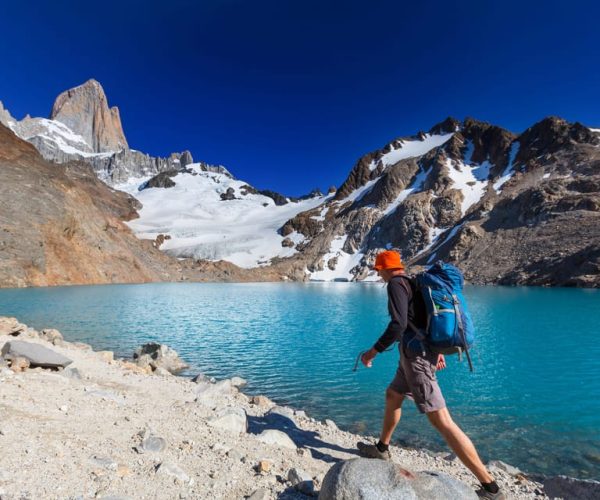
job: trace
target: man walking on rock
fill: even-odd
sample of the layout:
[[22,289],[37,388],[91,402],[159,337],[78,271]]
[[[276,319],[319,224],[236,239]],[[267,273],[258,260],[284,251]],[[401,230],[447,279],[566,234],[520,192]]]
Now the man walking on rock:
[[374,268],[387,284],[388,298],[388,308],[391,319],[389,325],[373,347],[362,355],[361,360],[366,367],[370,367],[377,354],[383,352],[395,342],[399,340],[400,363],[395,376],[386,391],[386,400],[382,431],[378,444],[358,443],[358,449],[364,457],[391,460],[389,445],[393,432],[401,417],[401,406],[406,396],[413,399],[419,411],[426,414],[430,422],[442,436],[457,456],[481,483],[482,487],[476,493],[481,497],[496,500],[504,499],[504,495],[483,464],[472,442],[451,418],[436,378],[435,372],[446,367],[444,356],[429,351],[426,345],[415,352],[402,341],[409,322],[421,326],[425,315],[425,307],[422,297],[414,291],[410,282],[406,277],[400,254],[394,251],[384,251],[377,255]]

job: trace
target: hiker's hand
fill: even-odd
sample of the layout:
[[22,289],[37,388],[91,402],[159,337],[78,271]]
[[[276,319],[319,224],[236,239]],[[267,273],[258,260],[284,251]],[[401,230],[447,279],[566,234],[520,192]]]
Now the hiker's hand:
[[371,348],[371,349],[365,352],[361,357],[361,361],[365,367],[369,368],[372,367],[372,361],[375,357],[377,355],[377,351],[373,348]]
[[444,355],[440,354],[439,353],[437,360],[436,366],[436,370],[442,370],[446,368],[446,364]]

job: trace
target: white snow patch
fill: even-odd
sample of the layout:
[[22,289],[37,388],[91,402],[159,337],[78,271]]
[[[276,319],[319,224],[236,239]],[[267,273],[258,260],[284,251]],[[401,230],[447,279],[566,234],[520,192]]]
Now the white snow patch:
[[600,135],[600,129],[596,128],[589,128],[589,130],[595,133],[599,133]]
[[[154,239],[159,234],[168,234],[172,238],[164,242],[160,249],[176,257],[189,257],[213,260],[227,260],[241,267],[248,268],[268,264],[272,258],[289,256],[296,252],[295,248],[287,248],[280,246],[284,238],[276,231],[287,221],[301,212],[313,209],[326,201],[328,197],[319,197],[279,206],[269,197],[257,194],[241,195],[240,189],[246,183],[223,174],[202,171],[199,163],[186,166],[198,175],[180,173],[172,179],[177,184],[171,188],[151,188],[138,191],[138,186],[147,179],[133,179],[114,187],[132,195],[141,201],[143,208],[139,211],[140,218],[127,223],[141,239]],[[237,199],[223,202],[220,197],[229,187],[234,188]],[[292,233],[289,237],[296,243],[303,241],[302,235]]]
[[551,174],[549,173],[545,173],[547,174],[544,174],[542,178],[544,179],[548,179],[549,178]]
[[425,139],[421,140],[400,140],[401,146],[397,149],[393,149],[393,144],[391,151],[383,155],[381,159],[383,163],[384,167],[394,164],[404,159],[421,156],[433,149],[442,145],[448,141],[455,133],[448,133],[450,134],[436,135],[425,134]]
[[379,179],[380,177],[371,180],[362,186],[356,189],[345,198],[336,202],[339,204],[343,204],[349,201],[358,201],[367,194],[368,194],[374,185]]
[[513,167],[515,159],[518,153],[520,144],[517,140],[511,145],[511,149],[509,155],[509,160],[507,166],[503,172],[500,177],[493,185],[494,190],[499,194],[501,191],[501,187],[513,176],[515,172]]
[[464,215],[470,207],[479,201],[487,189],[489,172],[492,165],[487,160],[481,164],[469,165],[461,161],[457,162],[447,158],[446,163],[449,172],[449,176],[453,182],[454,188],[460,190],[464,196],[461,205],[462,216]]
[[319,215],[317,216],[313,216],[311,217],[312,219],[317,221],[321,221],[321,222],[325,220],[325,216],[327,213],[329,209],[329,206],[323,206]]
[[401,203],[406,200],[407,197],[412,194],[421,191],[421,190],[430,170],[425,171],[421,167],[418,173],[409,187],[401,191],[394,201],[392,201],[384,211],[384,217],[394,212]]
[[438,244],[435,245],[435,250],[430,256],[427,262],[427,264],[429,264],[433,263],[436,256],[438,250],[447,242],[455,236],[455,235],[458,231],[463,225],[464,224],[460,224],[456,226],[455,226],[444,239],[443,241]]
[[[354,276],[349,271],[360,263],[364,253],[358,252],[353,254],[349,254],[342,250],[348,235],[342,235],[334,238],[331,243],[329,252],[323,256],[323,260],[324,270],[313,272],[309,272],[311,281],[323,281],[346,280],[350,281]],[[329,260],[337,256],[337,261],[334,270],[331,270],[328,265]]]

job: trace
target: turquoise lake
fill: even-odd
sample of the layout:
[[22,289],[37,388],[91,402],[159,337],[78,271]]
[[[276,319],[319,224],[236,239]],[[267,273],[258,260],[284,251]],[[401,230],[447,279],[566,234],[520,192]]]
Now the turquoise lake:
[[[221,378],[238,375],[248,379],[247,394],[265,394],[281,404],[303,409],[316,419],[332,418],[344,429],[378,435],[386,386],[393,376],[398,360],[397,349],[377,356],[373,368],[352,370],[358,352],[370,347],[387,325],[386,289],[380,284],[326,283],[294,284],[207,284],[175,283],[171,284],[119,285],[0,290],[0,315],[13,316],[35,328],[58,327],[68,340],[88,342],[96,349],[107,349],[128,357],[139,344],[152,340],[170,345],[192,366],[189,375],[199,371]],[[563,474],[600,480],[600,290],[481,287],[466,287],[466,293],[477,331],[477,344],[473,352],[475,372],[470,374],[467,364],[452,357],[439,378],[451,414],[473,440],[484,460],[500,459],[531,473]],[[409,400],[394,437],[400,444],[440,451],[447,447]]]

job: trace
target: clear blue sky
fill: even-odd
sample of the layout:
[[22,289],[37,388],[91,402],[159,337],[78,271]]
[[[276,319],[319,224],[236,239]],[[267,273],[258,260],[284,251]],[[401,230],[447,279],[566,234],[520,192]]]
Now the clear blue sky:
[[449,115],[461,118],[472,116],[519,132],[549,114],[600,126],[600,67],[598,25],[600,10],[596,2],[521,1],[398,2],[247,0],[181,1],[4,1],[0,5],[2,32],[0,44],[0,99],[18,119],[26,113],[46,117],[57,94],[92,77],[103,83],[111,105],[119,106],[129,146],[158,156],[190,148],[195,159],[226,165],[238,177],[260,188],[270,188],[292,196],[342,182],[357,158],[396,137],[426,130]]

